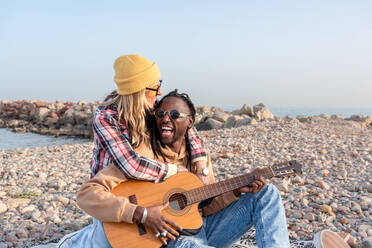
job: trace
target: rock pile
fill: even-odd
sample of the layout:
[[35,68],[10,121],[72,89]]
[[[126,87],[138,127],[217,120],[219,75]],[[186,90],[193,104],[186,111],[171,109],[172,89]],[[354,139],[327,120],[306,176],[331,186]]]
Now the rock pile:
[[10,102],[3,99],[0,103],[0,127],[6,127],[15,132],[28,132],[28,131],[41,134],[48,134],[57,136],[62,135],[88,137],[92,137],[92,130],[91,125],[92,119],[92,115],[100,102],[93,102],[89,103],[82,101],[77,103],[56,101],[55,103],[50,103],[38,101],[26,101],[26,100]]
[[260,103],[252,108],[245,104],[243,105],[241,109],[230,112],[224,111],[222,109],[214,107],[210,108],[206,106],[200,107],[197,108],[196,123],[196,128],[199,130],[207,130],[223,128],[230,128],[244,126],[249,124],[254,125],[258,123],[256,122],[267,120],[273,120],[276,118],[274,116],[264,104]]
[[[26,101],[26,100],[10,102],[3,99],[0,103],[0,127],[6,127],[15,132],[32,132],[41,134],[77,136],[89,138],[93,136],[91,126],[93,114],[101,102],[89,102],[81,101],[77,103],[56,101],[55,103],[50,103],[38,101]],[[196,126],[198,130],[207,130],[225,128],[234,128],[249,125],[255,125],[260,122],[265,121],[280,121],[293,119],[289,117],[282,118],[274,116],[264,104],[260,103],[251,107],[245,104],[240,109],[232,111],[225,111],[217,107],[202,106],[197,108],[196,121]],[[318,116],[297,116],[296,118],[301,122],[308,123],[325,120],[343,120],[343,115],[333,115],[330,117],[326,115],[320,115]],[[358,123],[369,128],[372,124],[372,118],[368,116],[354,115],[346,119]]]

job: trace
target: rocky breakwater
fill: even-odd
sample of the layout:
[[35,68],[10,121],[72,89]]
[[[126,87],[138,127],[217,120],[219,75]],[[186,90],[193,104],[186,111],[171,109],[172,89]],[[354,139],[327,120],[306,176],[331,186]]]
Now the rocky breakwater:
[[[89,102],[81,101],[77,103],[56,101],[55,103],[51,103],[38,101],[10,101],[2,100],[0,103],[0,127],[5,127],[16,132],[33,132],[41,134],[77,136],[89,138],[93,136],[91,127],[92,123],[92,115],[101,102]],[[196,127],[199,131],[225,128],[235,128],[248,125],[257,125],[257,123],[265,121],[277,121],[290,120],[293,118],[287,117],[275,117],[264,104],[260,103],[251,107],[245,104],[239,110],[229,111],[225,111],[217,107],[209,107],[207,106],[197,107],[196,120]],[[343,115],[333,115],[331,116],[323,115],[317,116],[297,116],[296,118],[303,123],[310,123],[315,122],[320,119],[333,120],[339,119],[344,121]],[[356,122],[365,127],[371,127],[372,123],[372,118],[368,116],[354,115],[344,120],[349,120]]]
[[42,134],[46,134],[58,136],[63,135],[87,137],[92,137],[92,131],[91,125],[92,121],[92,115],[99,103],[97,102],[92,102],[88,103],[83,101],[77,103],[56,101],[55,103],[51,103],[31,100],[32,101],[21,100],[23,101],[10,101],[2,100],[0,103],[0,127],[5,127],[15,132],[32,132]]
[[[6,127],[11,130],[17,132],[33,132],[41,134],[60,135],[68,135],[86,137],[92,137],[92,130],[91,125],[93,113],[101,102],[92,102],[88,103],[83,101],[77,103],[56,101],[55,103],[51,103],[38,101],[11,101],[2,100],[0,103],[0,127]],[[197,108],[196,123],[197,130],[208,130],[212,129],[237,127],[250,124],[254,125],[261,121],[275,119],[274,116],[264,104],[260,104],[256,105],[252,108],[244,104],[241,109],[229,112],[216,107],[209,107],[205,106]]]

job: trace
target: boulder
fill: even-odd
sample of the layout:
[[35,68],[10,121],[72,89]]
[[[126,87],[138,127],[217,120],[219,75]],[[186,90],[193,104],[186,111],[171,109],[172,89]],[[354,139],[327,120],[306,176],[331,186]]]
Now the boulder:
[[89,121],[92,117],[92,113],[83,112],[79,112],[75,111],[74,114],[74,119],[76,124],[88,124]]
[[212,106],[210,110],[213,112],[224,112],[221,108],[213,106]]
[[65,104],[63,102],[57,101],[56,100],[55,107],[55,108],[57,112],[65,107]]
[[211,111],[209,107],[207,106],[199,106],[201,107],[197,107],[197,112],[200,113],[210,112]]
[[234,116],[230,116],[226,121],[224,124],[224,128],[230,128],[234,127],[237,120],[242,119],[244,119],[241,116],[237,115],[232,115]]
[[196,126],[197,130],[208,130],[221,128],[223,127],[223,123],[219,121],[212,118],[208,118],[208,116],[205,121],[198,123],[194,126]]
[[44,125],[48,126],[49,127],[50,127],[58,122],[59,119],[56,117],[47,117],[45,121],[44,120]]
[[20,126],[20,121],[18,120],[11,120],[7,122],[7,126],[10,128],[14,128]]
[[49,112],[49,109],[44,107],[41,107],[37,109],[35,115],[35,121],[40,124],[42,123],[47,116]]
[[343,120],[344,118],[345,117],[341,114],[335,114],[331,115],[330,119],[333,120]]
[[214,119],[221,122],[225,123],[229,117],[229,114],[228,114],[224,112],[220,112],[218,111],[217,113],[216,111],[212,117]]
[[263,120],[274,119],[274,116],[270,111],[264,104],[260,103],[261,104],[255,105],[253,107],[253,114],[259,121]]
[[70,124],[74,125],[75,123],[75,118],[74,120],[75,113],[75,109],[73,108],[69,108],[68,111],[67,109],[63,115],[63,122],[66,124]]
[[296,116],[296,118],[299,122],[304,123],[311,123],[311,118],[310,116],[306,116],[298,115],[300,116]]
[[240,110],[240,114],[245,114],[251,116],[253,116],[253,113],[251,107],[250,107],[246,104],[244,104]]
[[252,119],[250,118],[243,118],[238,120],[235,122],[235,123],[234,127],[238,127],[248,125],[250,124]]

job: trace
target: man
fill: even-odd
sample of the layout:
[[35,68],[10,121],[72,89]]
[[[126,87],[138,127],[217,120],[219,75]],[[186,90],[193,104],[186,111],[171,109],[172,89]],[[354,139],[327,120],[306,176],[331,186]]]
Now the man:
[[[112,189],[120,183],[126,180],[123,174],[112,164],[105,168],[92,179],[84,184],[77,196],[77,203],[83,210],[94,217],[94,223],[80,231],[61,241],[59,247],[110,247],[103,230],[101,221],[106,222],[141,222],[157,236],[168,247],[198,247],[202,248],[213,247],[228,247],[255,224],[258,247],[289,247],[289,242],[284,212],[279,193],[273,185],[266,185],[264,178],[258,178],[250,185],[214,198],[205,206],[201,210],[203,214],[203,225],[199,233],[192,236],[180,235],[181,226],[165,217],[160,211],[167,205],[154,206],[145,208],[131,203],[125,197],[117,197],[111,194]],[[172,91],[159,102],[155,109],[155,125],[151,133],[153,134],[151,146],[142,146],[136,151],[142,155],[178,165],[178,171],[191,171],[209,176],[212,183],[214,180],[213,172],[209,161],[207,171],[195,171],[190,164],[190,157],[186,149],[186,141],[185,135],[189,128],[193,127],[195,119],[195,108],[187,95]]]

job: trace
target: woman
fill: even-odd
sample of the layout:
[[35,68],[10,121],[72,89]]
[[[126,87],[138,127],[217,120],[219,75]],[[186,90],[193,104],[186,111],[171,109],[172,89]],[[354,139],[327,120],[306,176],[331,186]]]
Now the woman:
[[[93,156],[91,164],[91,177],[95,176],[103,168],[112,163],[128,178],[158,182],[162,181],[177,173],[179,167],[175,164],[160,162],[140,155],[133,150],[144,144],[150,143],[150,135],[147,131],[146,122],[146,116],[154,106],[157,96],[162,94],[160,76],[160,72],[156,64],[139,55],[126,55],[118,58],[114,63],[115,75],[114,80],[117,86],[117,90],[108,95],[102,105],[96,111],[93,118],[94,146]],[[99,232],[102,228],[102,223],[94,218],[92,224],[77,232],[68,235],[61,239],[57,247],[79,247],[83,244],[94,247],[109,247],[103,232]],[[189,147],[193,165],[197,168],[207,168],[207,157],[201,141],[195,129],[190,129],[188,133]],[[133,208],[134,215],[142,219],[146,217],[159,216],[162,206],[154,206],[154,211],[145,212],[137,206]],[[207,185],[210,181],[208,176],[198,175]]]
[[[141,156],[132,149],[148,142],[150,138],[146,128],[146,114],[154,106],[157,96],[162,94],[161,87],[160,72],[156,64],[139,55],[126,55],[118,58],[114,63],[115,75],[114,80],[117,86],[117,90],[108,95],[102,105],[97,110],[94,115],[93,122],[94,144],[93,157],[91,163],[91,176],[96,175],[99,171],[112,162],[123,172],[126,177],[141,180],[160,182],[177,173],[177,166],[172,164],[163,163]],[[201,169],[206,167],[206,153],[202,146],[202,142],[195,129],[191,129],[188,133],[191,155],[193,166]],[[209,183],[209,177],[200,175],[200,177],[206,185]]]

